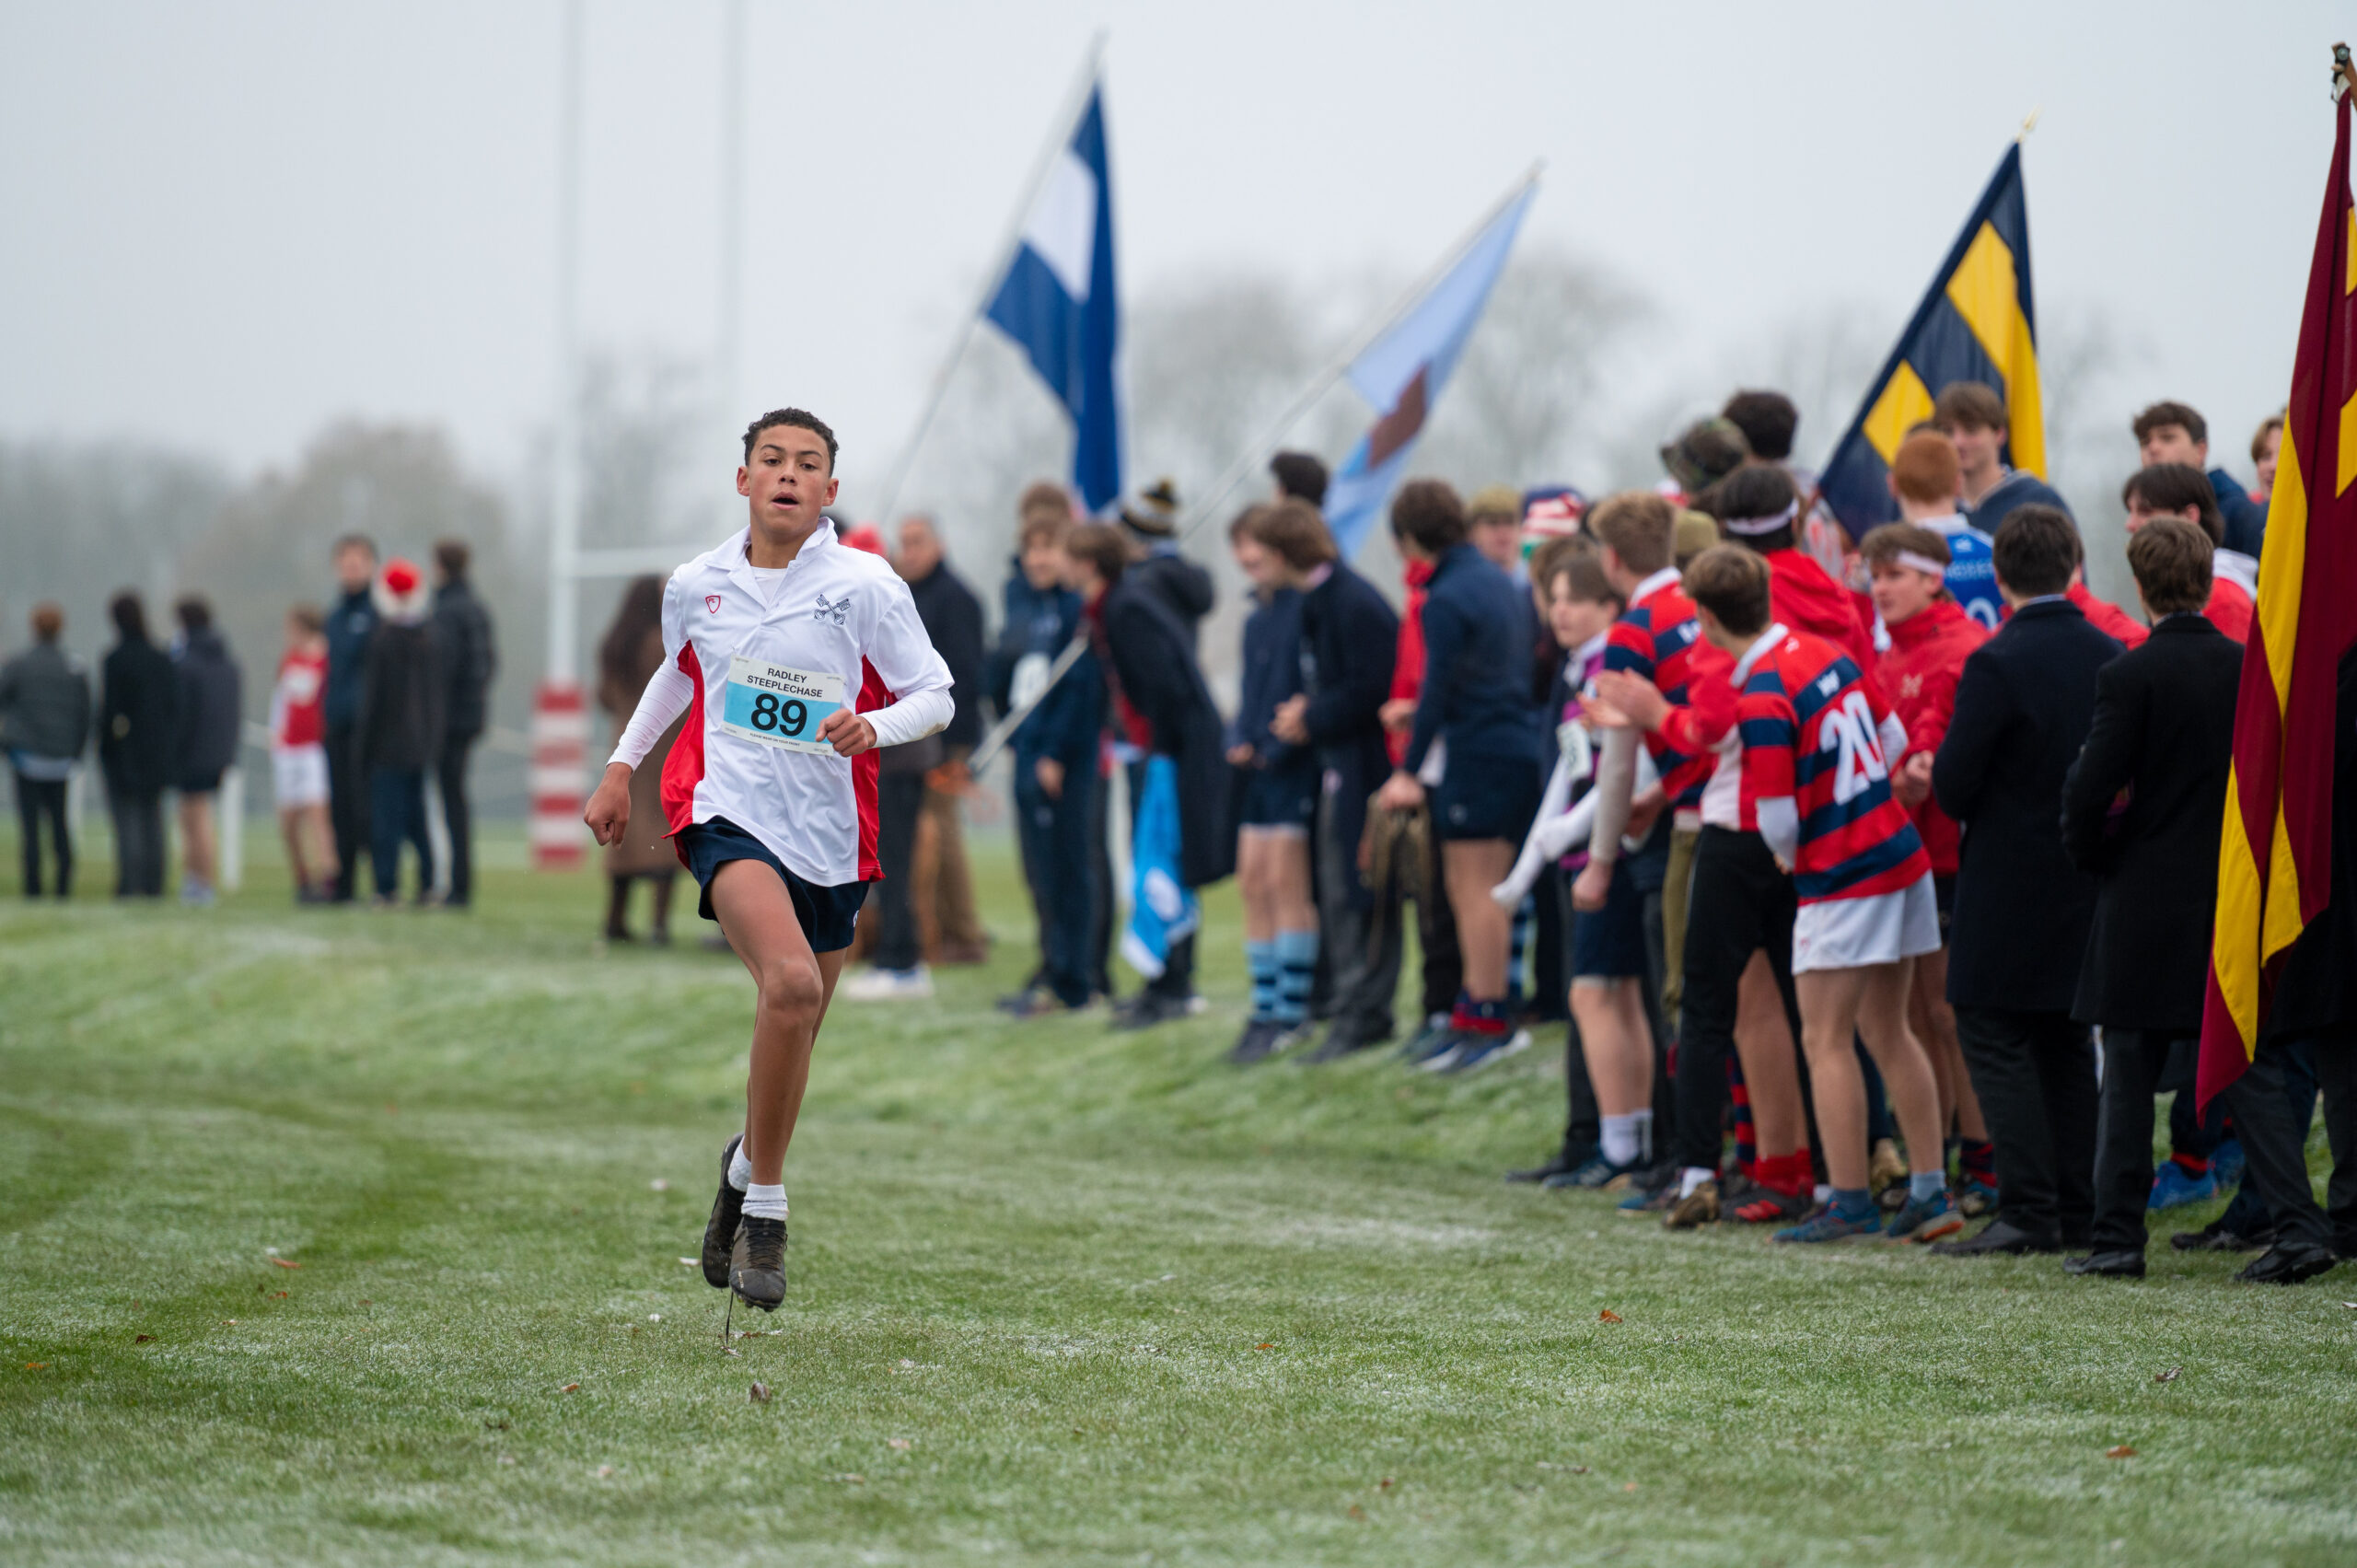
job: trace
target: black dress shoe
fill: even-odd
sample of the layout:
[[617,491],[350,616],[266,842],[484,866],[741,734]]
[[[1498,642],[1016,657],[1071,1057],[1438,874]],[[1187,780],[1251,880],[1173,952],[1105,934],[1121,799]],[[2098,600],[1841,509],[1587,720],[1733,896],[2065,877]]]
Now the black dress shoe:
[[1933,1243],[1929,1249],[1935,1254],[1960,1257],[2049,1253],[2060,1250],[2060,1243],[2053,1236],[2023,1230],[2000,1217],[1969,1238]]
[[1388,1032],[1379,1035],[1368,1035],[1347,1024],[1338,1023],[1329,1027],[1327,1037],[1316,1049],[1295,1059],[1303,1064],[1321,1064],[1343,1059],[1374,1047],[1389,1043],[1392,1038]]
[[2112,1249],[2096,1251],[2066,1259],[2063,1268],[2068,1274],[2131,1278],[2142,1278],[2147,1271],[2143,1252],[2127,1249]]
[[2274,1236],[2271,1230],[2257,1234],[2240,1234],[2226,1227],[2220,1220],[2198,1231],[2173,1233],[2169,1243],[2175,1250],[2187,1251],[2216,1250],[2235,1251],[2264,1250],[2273,1245]]
[[2316,1277],[2331,1269],[2339,1260],[2329,1248],[2318,1246],[2277,1246],[2233,1276],[2237,1282],[2295,1284]]

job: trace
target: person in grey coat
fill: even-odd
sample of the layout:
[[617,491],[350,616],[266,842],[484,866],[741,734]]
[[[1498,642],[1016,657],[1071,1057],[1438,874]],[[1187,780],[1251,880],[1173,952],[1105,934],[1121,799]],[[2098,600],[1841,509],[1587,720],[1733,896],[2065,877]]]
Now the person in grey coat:
[[0,667],[0,749],[7,752],[19,814],[24,897],[39,898],[43,890],[41,826],[46,819],[52,830],[57,898],[70,898],[74,856],[66,813],[66,789],[88,739],[93,702],[87,668],[60,645],[64,619],[61,606],[44,601],[30,615],[34,645]]

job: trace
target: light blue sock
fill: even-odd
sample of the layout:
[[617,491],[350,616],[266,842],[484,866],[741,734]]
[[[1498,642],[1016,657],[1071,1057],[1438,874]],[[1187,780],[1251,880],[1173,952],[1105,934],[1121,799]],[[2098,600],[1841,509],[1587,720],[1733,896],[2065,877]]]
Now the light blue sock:
[[1945,1174],[1940,1171],[1910,1173],[1909,1191],[1910,1200],[1916,1202],[1927,1202],[1943,1194],[1947,1188]]
[[1280,931],[1272,947],[1278,968],[1276,1020],[1292,1027],[1307,1019],[1310,994],[1313,988],[1318,944],[1317,929]]
[[1275,1018],[1279,1003],[1279,964],[1276,943],[1247,941],[1244,946],[1251,981],[1253,1003],[1251,1016],[1254,1021],[1270,1021]]

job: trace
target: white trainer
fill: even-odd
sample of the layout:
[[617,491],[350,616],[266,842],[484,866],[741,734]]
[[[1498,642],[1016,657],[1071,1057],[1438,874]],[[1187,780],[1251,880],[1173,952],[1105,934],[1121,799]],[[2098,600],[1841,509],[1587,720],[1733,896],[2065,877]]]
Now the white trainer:
[[903,970],[871,968],[842,982],[838,993],[852,1001],[888,1001],[928,998],[934,996],[934,987],[927,966],[921,965]]

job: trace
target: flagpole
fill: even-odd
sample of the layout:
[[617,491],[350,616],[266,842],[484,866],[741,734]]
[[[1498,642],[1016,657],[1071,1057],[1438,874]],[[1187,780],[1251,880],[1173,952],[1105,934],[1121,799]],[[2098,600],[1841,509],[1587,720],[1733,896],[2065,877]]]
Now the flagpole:
[[1467,254],[1492,223],[1538,182],[1545,168],[1540,159],[1498,201],[1481,215],[1452,248],[1383,313],[1352,340],[1310,382],[1253,444],[1243,450],[1196,501],[1175,531],[1182,540],[1212,516],[1214,507],[1268,456],[1289,429],[1343,377],[1361,354],[1408,313]]
[[1038,195],[1068,142],[1098,77],[1108,34],[1101,29],[1091,39],[1085,59],[1016,203],[1012,219],[986,273],[980,298],[965,315],[949,351],[936,368],[920,415],[888,472],[879,505],[869,511],[878,526],[889,526],[891,513],[953,377],[965,354],[1021,243],[1023,230]]

